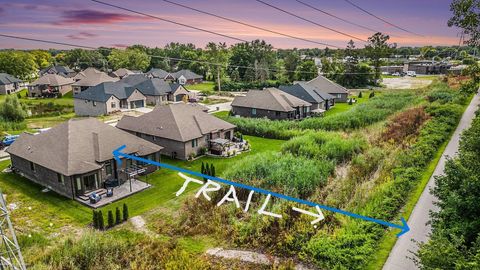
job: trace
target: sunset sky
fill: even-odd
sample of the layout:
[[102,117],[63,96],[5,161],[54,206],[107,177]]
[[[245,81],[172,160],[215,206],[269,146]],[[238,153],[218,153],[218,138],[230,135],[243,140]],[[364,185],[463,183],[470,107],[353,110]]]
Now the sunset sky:
[[[236,41],[120,10],[86,0],[45,0],[41,1],[27,0],[0,0],[0,33],[89,46],[123,47],[135,44],[141,44],[152,47],[161,47],[170,42],[193,43],[202,48],[208,41],[232,43]],[[449,8],[450,0],[351,0],[361,7],[401,27],[422,35],[418,36],[407,33],[386,24],[360,11],[343,0],[301,0],[309,4],[354,22],[391,35],[391,42],[396,42],[399,46],[454,45],[459,43],[458,29],[447,27],[447,21],[451,14]],[[253,0],[234,1],[230,0],[171,0],[176,2],[223,16],[276,31],[338,46],[344,47],[350,38],[346,37],[293,17]],[[218,19],[173,5],[160,0],[104,0],[105,2],[228,35],[247,40],[264,39],[277,48],[309,48],[322,46],[281,36]],[[264,1],[316,22],[343,32],[366,39],[372,32],[346,23],[330,17],[292,0],[264,0]],[[35,48],[68,48],[57,45],[52,45],[0,37],[0,48],[30,49]],[[357,47],[363,47],[364,43],[356,41]]]

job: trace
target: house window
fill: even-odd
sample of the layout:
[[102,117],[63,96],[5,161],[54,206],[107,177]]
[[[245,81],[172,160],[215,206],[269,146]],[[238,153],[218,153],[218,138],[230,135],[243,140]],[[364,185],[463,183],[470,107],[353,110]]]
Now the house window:
[[107,162],[106,164],[105,162],[105,166],[106,174],[108,175],[112,175],[113,171],[112,169],[112,165],[111,162]]
[[341,94],[337,94],[337,98],[342,98],[342,95]]
[[310,112],[310,107],[305,107],[307,113]]
[[211,134],[207,134],[205,138],[207,139],[204,141],[208,142],[211,138]]
[[115,102],[111,102],[111,108],[116,108],[116,103]]
[[32,162],[30,162],[30,167],[31,171],[35,172],[36,168],[35,169],[35,164]]
[[281,114],[281,112],[277,111],[276,110],[275,114],[278,118]]
[[152,140],[155,141],[156,141],[157,137],[153,135],[152,136]]
[[82,188],[81,178],[80,177],[76,177],[76,183],[77,189],[79,192]]
[[96,106],[96,101],[93,101],[93,106]]
[[197,139],[193,139],[192,142],[192,148],[197,147],[198,146],[198,142]]
[[252,108],[251,113],[252,115],[256,115],[257,111],[256,113],[256,108]]
[[59,173],[57,173],[57,179],[59,183],[64,184],[64,175]]

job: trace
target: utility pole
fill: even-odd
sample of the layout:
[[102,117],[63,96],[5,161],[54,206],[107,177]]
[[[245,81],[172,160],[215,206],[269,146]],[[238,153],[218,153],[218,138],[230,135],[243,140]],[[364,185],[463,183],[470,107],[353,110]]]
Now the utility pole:
[[221,67],[217,66],[217,80],[218,92],[222,91],[221,90],[221,83],[220,72],[220,68]]
[[7,207],[2,193],[0,190],[0,235],[2,239],[0,243],[0,269],[5,270],[26,270],[26,268],[21,252],[19,245],[17,241],[14,229],[10,219]]

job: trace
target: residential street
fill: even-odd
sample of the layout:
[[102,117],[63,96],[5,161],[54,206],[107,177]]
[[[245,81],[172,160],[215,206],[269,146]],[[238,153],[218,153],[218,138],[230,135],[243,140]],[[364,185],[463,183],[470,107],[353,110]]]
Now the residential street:
[[477,109],[480,103],[480,97],[478,93],[467,108],[451,140],[448,144],[427,186],[423,192],[408,221],[410,227],[410,231],[399,238],[391,252],[387,261],[382,269],[388,270],[419,269],[415,265],[411,258],[414,256],[411,254],[417,250],[417,246],[412,240],[419,242],[426,242],[431,231],[431,227],[426,225],[429,220],[429,212],[438,208],[433,204],[435,197],[429,192],[434,184],[434,176],[443,174],[446,160],[445,156],[454,156],[458,150],[459,144],[459,138],[463,130],[467,129],[470,125]]

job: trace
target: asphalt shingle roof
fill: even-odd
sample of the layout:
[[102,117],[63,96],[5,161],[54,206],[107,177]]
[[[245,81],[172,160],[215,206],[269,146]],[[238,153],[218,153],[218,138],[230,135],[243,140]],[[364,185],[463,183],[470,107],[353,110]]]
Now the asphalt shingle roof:
[[307,84],[312,86],[325,92],[332,94],[348,94],[348,90],[344,87],[320,75],[310,81],[307,82]]
[[30,86],[43,85],[57,86],[61,86],[71,84],[75,83],[73,82],[75,81],[71,78],[66,78],[62,76],[55,74],[45,74],[30,84]]
[[288,112],[293,111],[295,107],[304,106],[311,106],[312,104],[280,90],[275,88],[267,88],[263,90],[251,90],[247,92],[246,96],[236,96],[232,103],[232,106],[252,108],[262,109],[267,110]]
[[129,116],[125,116],[118,122],[117,127],[126,130],[133,131],[182,142],[186,142],[196,138],[199,138],[211,132],[235,128],[235,126],[210,114],[203,112],[201,107],[195,104],[191,104],[177,103],[178,104],[161,105],[157,106],[153,111],[137,117]]
[[298,82],[292,85],[283,85],[278,88],[287,93],[297,97],[308,102],[313,103],[320,103],[326,100],[334,99],[334,97],[323,90],[314,87],[304,82]]
[[0,85],[6,85],[10,84],[23,82],[23,81],[9,74],[5,73],[0,73]]
[[[163,147],[154,144],[121,130],[111,126],[93,118],[85,119],[72,119],[56,126],[45,132],[35,135],[28,133],[23,133],[7,150],[8,153],[15,155],[67,176],[86,173],[103,167],[97,162],[102,162],[113,158],[112,151],[122,145],[126,145],[125,153],[135,153],[142,156],[154,153],[160,151]],[[98,144],[94,137],[98,136]]]
[[170,73],[162,69],[156,68],[152,68],[145,74],[150,75],[151,75],[156,78],[159,78],[163,79]]
[[204,77],[202,76],[197,74],[189,70],[183,69],[184,70],[180,70],[174,73],[173,74],[174,78],[177,79],[183,75],[187,80],[192,79],[201,79]]
[[79,73],[72,79],[77,80],[73,85],[74,86],[94,86],[104,82],[111,82],[119,80],[117,78],[113,78],[109,76],[105,73],[98,70],[94,68],[88,68],[83,71]]

